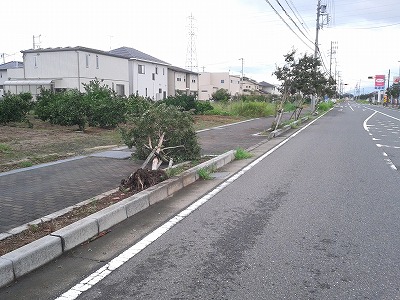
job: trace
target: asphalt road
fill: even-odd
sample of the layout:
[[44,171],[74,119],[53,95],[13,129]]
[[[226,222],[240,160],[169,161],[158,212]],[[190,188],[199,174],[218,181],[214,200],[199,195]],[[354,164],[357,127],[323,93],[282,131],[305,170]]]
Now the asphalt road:
[[[146,247],[132,243],[126,246],[127,251],[137,253],[103,279],[81,294],[78,299],[400,299],[400,238],[400,196],[398,191],[400,159],[400,149],[396,148],[400,140],[400,120],[398,111],[349,103],[337,107],[313,123],[265,154],[262,159],[254,162],[233,179],[223,180],[224,188],[204,197],[200,186],[196,192],[204,203],[185,217],[169,220],[164,234],[151,233],[152,242]],[[86,274],[80,267],[90,246],[79,249],[79,260],[74,262],[75,272],[67,269],[68,257],[47,267],[51,271],[41,270],[31,275],[32,279],[0,292],[0,298],[53,299],[70,288],[110,261],[100,254],[86,269]],[[150,215],[142,215],[142,222],[159,219],[162,209]],[[49,278],[50,286],[44,287],[45,276]],[[118,240],[114,238],[114,244],[108,244],[108,249],[115,247]],[[51,275],[60,278],[56,283],[50,280]],[[156,223],[147,227],[150,231],[157,228]],[[203,186],[204,193],[210,190],[210,186]],[[186,191],[186,198],[196,191]],[[146,233],[137,234],[130,229],[136,237]],[[38,292],[39,285],[43,293]]]

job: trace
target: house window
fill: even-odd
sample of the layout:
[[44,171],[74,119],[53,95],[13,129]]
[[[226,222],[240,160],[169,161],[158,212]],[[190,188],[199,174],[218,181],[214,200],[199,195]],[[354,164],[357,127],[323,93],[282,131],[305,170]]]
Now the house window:
[[148,95],[148,88],[145,88],[145,97],[149,96]]
[[34,58],[34,67],[37,68],[38,64],[37,57],[36,55]]
[[165,75],[165,69],[163,67],[163,75]]
[[158,67],[155,67],[155,74],[158,74]]
[[125,94],[125,86],[121,84],[116,84],[116,91],[117,95],[124,96]]
[[162,89],[160,87],[159,91],[160,95],[162,93]]
[[178,77],[177,80],[178,81],[180,82],[181,80],[182,79]]
[[99,57],[100,56],[96,55],[96,68],[99,69]]
[[194,79],[192,79],[192,83],[196,83],[196,80]]
[[152,73],[152,80],[155,80],[155,73]]
[[86,63],[86,68],[89,68],[89,56],[91,55],[87,54],[86,55],[86,61],[85,59]]
[[224,83],[224,80],[221,80],[221,83]]
[[143,65],[138,65],[138,73],[141,74],[145,74],[145,66]]

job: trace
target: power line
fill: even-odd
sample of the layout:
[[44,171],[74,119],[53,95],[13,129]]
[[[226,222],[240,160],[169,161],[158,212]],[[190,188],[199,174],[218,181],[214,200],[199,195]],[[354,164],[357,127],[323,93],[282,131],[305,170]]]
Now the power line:
[[304,33],[298,26],[297,24],[291,17],[284,8],[279,1],[280,0],[276,0],[276,1],[281,8],[284,12],[286,15],[292,22],[300,32],[306,39],[312,43],[313,43]]
[[305,42],[301,38],[290,26],[282,17],[279,13],[273,6],[269,1],[270,0],[265,0],[271,7],[274,11],[285,24],[300,40],[301,41],[310,49],[313,50],[309,45]]
[[[287,0],[285,0],[285,1],[290,9],[293,13],[298,21],[299,21],[301,25],[307,33],[308,32],[309,32],[307,25],[304,20],[299,13],[297,9],[291,0],[289,0],[293,7],[295,11],[294,12],[292,8],[289,4]],[[300,20],[299,18],[300,16]]]

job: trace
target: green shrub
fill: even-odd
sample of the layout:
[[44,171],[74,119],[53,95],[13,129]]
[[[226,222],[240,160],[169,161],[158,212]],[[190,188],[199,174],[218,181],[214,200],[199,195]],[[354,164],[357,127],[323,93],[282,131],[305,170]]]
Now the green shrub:
[[207,101],[199,101],[194,99],[196,98],[192,95],[181,94],[174,97],[170,96],[166,99],[160,102],[160,103],[164,103],[167,105],[171,105],[179,108],[184,111],[193,111],[195,115],[196,114],[204,114],[204,113],[213,109],[212,105]]
[[330,109],[334,106],[334,103],[330,101],[326,102],[320,102],[318,106],[318,110],[324,111],[328,111]]
[[83,99],[87,108],[86,114],[89,125],[90,126],[105,128],[114,128],[120,123],[126,122],[127,102],[125,97],[117,96],[107,85],[101,85],[101,82],[97,80],[93,80],[88,84],[83,84],[85,92]]
[[145,159],[151,151],[143,145],[149,145],[149,139],[153,147],[158,144],[161,134],[164,133],[165,137],[163,145],[165,155],[171,158],[176,162],[197,159],[200,157],[200,146],[198,145],[197,138],[193,125],[194,123],[193,118],[189,112],[182,111],[178,108],[174,106],[168,106],[164,103],[160,104],[152,104],[142,115],[133,116],[129,125],[121,126],[120,131],[125,144],[129,147],[136,146],[135,156],[140,159]]
[[210,180],[212,179],[211,172],[208,168],[200,168],[197,172],[200,178],[204,180]]
[[220,88],[222,89],[219,89],[215,92],[212,95],[212,99],[216,101],[221,101],[219,102],[227,103],[231,97],[231,96],[227,89]]
[[131,117],[136,117],[141,115],[150,108],[150,107],[153,103],[152,99],[145,98],[141,96],[135,95],[130,95],[127,100],[127,115]]
[[44,121],[49,121],[50,123],[65,126],[71,126],[78,125],[79,130],[84,130],[87,122],[86,112],[87,110],[87,106],[83,99],[83,95],[76,89],[65,91],[59,93],[55,93],[47,90],[42,90],[40,95],[38,97],[35,112],[40,119]]
[[36,115],[43,121],[45,121],[52,120],[54,115],[55,115],[56,95],[50,90],[41,89],[40,93],[37,97],[37,101],[34,110]]
[[195,102],[195,114],[202,115],[200,114],[205,114],[213,110],[213,107],[209,101],[201,101],[199,100]]
[[238,160],[250,158],[252,157],[252,154],[245,150],[241,148],[237,148],[235,152],[235,159]]
[[33,106],[32,95],[29,93],[12,94],[9,92],[4,95],[3,100],[0,100],[0,123],[4,125],[11,122],[18,122],[27,121],[27,115]]
[[161,101],[161,103],[165,103],[166,105],[170,105],[181,108],[182,110],[186,111],[195,110],[195,97],[191,95],[181,94],[180,95],[167,97],[165,100]]

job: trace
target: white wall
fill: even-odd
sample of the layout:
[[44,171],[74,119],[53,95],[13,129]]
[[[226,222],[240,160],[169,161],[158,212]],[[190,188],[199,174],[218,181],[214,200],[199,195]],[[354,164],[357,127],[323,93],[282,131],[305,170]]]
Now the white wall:
[[[137,93],[141,96],[145,97],[149,97],[155,100],[161,100],[168,95],[168,71],[167,66],[163,65],[159,65],[154,63],[136,60],[129,60],[130,67],[129,68],[131,84],[130,87],[130,94],[135,94]],[[138,70],[139,65],[144,66],[144,74],[139,74]]]
[[50,52],[24,53],[24,61],[25,79],[55,79],[55,88],[64,88],[71,89],[76,88],[83,92],[84,90],[82,83],[86,84],[95,79],[103,80],[103,83],[107,85],[111,88],[117,84],[125,85],[125,95],[128,95],[129,87],[128,60],[126,59],[99,54],[79,50],[77,51],[58,51]]

